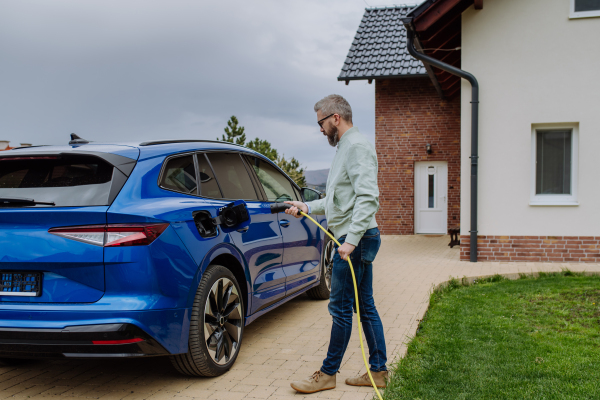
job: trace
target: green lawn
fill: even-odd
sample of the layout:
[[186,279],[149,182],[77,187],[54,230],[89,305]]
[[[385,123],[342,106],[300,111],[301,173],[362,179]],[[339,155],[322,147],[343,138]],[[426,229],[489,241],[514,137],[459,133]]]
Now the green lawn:
[[563,273],[509,281],[496,277],[490,281],[464,287],[454,280],[447,289],[432,295],[430,307],[414,339],[409,343],[407,356],[393,366],[393,375],[384,396],[386,400],[397,399],[600,399],[600,276],[580,276],[567,271]]

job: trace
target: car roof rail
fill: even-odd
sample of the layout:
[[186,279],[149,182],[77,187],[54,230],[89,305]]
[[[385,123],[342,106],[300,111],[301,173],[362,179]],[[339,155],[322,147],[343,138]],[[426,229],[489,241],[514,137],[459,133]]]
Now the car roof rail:
[[240,147],[246,148],[246,146],[241,145],[225,141],[215,140],[209,140],[189,139],[181,139],[177,140],[164,140],[150,141],[144,142],[139,144],[139,146],[147,146],[167,144],[185,143],[190,142],[198,142],[215,143],[219,143],[232,145]]
[[12,150],[23,149],[35,148],[40,147],[44,147],[51,146],[53,145],[33,145],[31,146],[24,146],[16,147],[12,148]]

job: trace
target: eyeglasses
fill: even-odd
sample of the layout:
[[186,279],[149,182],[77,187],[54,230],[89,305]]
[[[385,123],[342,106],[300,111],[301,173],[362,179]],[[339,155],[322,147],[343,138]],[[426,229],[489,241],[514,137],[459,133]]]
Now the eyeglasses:
[[323,121],[324,121],[328,118],[336,114],[334,113],[332,114],[331,114],[326,117],[325,117],[318,121],[318,125],[322,128],[323,128]]

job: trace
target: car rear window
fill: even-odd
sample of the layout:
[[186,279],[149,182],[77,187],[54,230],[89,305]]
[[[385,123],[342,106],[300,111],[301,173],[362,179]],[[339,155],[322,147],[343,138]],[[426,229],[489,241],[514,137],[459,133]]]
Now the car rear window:
[[188,194],[197,194],[197,190],[196,173],[192,154],[187,156],[173,158],[167,161],[161,180],[160,186],[167,189]]
[[78,206],[109,205],[109,195],[113,173],[113,166],[98,157],[82,155],[72,155],[67,157],[55,156],[42,157],[38,156],[21,156],[0,158],[0,198],[25,198],[34,200],[38,202],[53,202],[57,206]]

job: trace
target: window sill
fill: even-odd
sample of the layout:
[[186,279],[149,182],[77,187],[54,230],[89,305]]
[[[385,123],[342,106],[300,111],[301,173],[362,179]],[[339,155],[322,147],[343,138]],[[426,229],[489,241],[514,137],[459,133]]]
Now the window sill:
[[591,11],[589,12],[572,13],[569,15],[569,19],[574,19],[589,18],[600,17],[600,12],[598,11]]
[[577,201],[561,201],[557,200],[553,201],[549,201],[531,200],[529,203],[530,206],[579,206],[579,202]]

